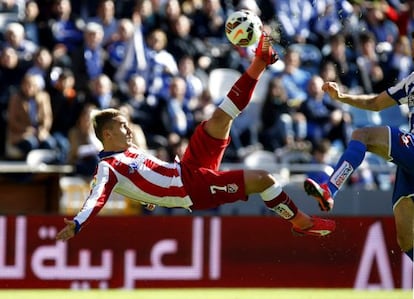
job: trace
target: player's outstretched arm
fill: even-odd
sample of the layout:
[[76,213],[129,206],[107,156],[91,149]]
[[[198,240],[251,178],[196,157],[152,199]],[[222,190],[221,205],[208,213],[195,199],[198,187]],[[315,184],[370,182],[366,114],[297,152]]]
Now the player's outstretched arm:
[[388,94],[385,90],[379,94],[347,94],[340,91],[339,85],[335,82],[325,82],[322,87],[323,91],[329,94],[332,99],[362,109],[373,111],[379,111],[397,104]]
[[71,220],[69,220],[65,218],[63,222],[67,225],[56,235],[56,239],[59,240],[66,241],[73,237],[75,235],[75,231],[76,225],[75,221]]
[[338,84],[335,82],[325,82],[322,87],[322,90],[327,93],[331,98],[335,100],[339,100],[340,91],[339,88]]

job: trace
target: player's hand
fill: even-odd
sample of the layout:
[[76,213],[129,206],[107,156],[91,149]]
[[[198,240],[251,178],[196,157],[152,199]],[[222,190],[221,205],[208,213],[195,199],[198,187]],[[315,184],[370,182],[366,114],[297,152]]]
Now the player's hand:
[[75,221],[71,220],[69,220],[65,218],[64,221],[64,222],[66,225],[61,231],[57,233],[56,238],[58,240],[66,241],[73,237],[75,234],[75,228],[76,226]]
[[155,204],[150,203],[140,202],[143,207],[147,210],[152,212],[153,211],[155,210],[156,206]]
[[331,98],[335,100],[339,100],[340,94],[339,87],[337,83],[335,82],[325,82],[322,87],[322,90],[327,93],[328,93]]

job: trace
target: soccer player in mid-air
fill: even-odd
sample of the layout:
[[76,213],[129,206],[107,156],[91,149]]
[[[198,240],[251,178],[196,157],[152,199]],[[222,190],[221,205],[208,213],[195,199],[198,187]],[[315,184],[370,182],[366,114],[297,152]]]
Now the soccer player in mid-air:
[[362,162],[367,151],[375,154],[397,165],[396,179],[392,198],[393,210],[396,225],[397,241],[401,249],[413,260],[414,211],[414,81],[414,72],[400,82],[376,95],[353,95],[341,93],[336,82],[325,82],[322,89],[329,94],[331,98],[358,108],[375,111],[379,111],[395,105],[408,105],[409,111],[409,132],[405,132],[400,129],[387,126],[359,128],[353,131],[351,140],[339,160],[327,182],[320,184],[309,178],[305,180],[304,185],[305,191],[316,199],[322,211],[329,211],[333,208],[335,195]]
[[64,219],[65,227],[55,236],[59,240],[68,240],[81,230],[99,211],[110,197],[111,193],[115,192],[141,202],[167,207],[181,207],[187,209],[209,209],[242,199],[247,200],[248,195],[258,192],[267,207],[292,224],[292,230],[298,234],[317,236],[326,236],[335,230],[335,224],[333,220],[311,217],[300,210],[271,174],[263,170],[242,170],[220,171],[219,167],[225,150],[230,141],[229,135],[232,122],[247,105],[258,80],[268,66],[276,62],[279,57],[272,48],[269,35],[263,33],[258,44],[254,57],[249,67],[234,84],[224,100],[215,111],[211,118],[199,125],[190,139],[188,146],[181,160],[173,163],[164,162],[150,155],[132,144],[132,132],[125,117],[116,109],[108,109],[98,112],[93,119],[95,134],[102,142],[104,149],[100,154],[100,162],[97,168],[91,192],[80,211],[72,220]]

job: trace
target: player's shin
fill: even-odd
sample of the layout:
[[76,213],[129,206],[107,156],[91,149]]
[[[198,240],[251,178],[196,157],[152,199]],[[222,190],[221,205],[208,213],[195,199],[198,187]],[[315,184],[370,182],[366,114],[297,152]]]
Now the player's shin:
[[[220,106],[225,112],[228,112],[227,106],[225,102],[229,101],[236,107],[239,112],[243,110],[248,104],[258,81],[250,76],[245,72],[233,85],[230,91],[228,92],[227,97]],[[234,115],[238,116],[233,113],[227,113],[235,119]]]
[[349,143],[347,148],[343,154],[335,167],[334,171],[330,178],[328,182],[328,186],[332,197],[334,197],[336,193],[345,183],[355,170],[362,162],[365,156],[366,150],[367,150],[366,145],[359,141],[355,140],[351,140]]
[[413,262],[413,248],[410,249],[412,250],[405,251],[405,253]]
[[287,220],[292,220],[296,215],[298,211],[297,207],[288,195],[284,192],[279,184],[274,184],[268,188],[261,193],[260,194],[264,202],[268,208],[277,214],[281,217]]

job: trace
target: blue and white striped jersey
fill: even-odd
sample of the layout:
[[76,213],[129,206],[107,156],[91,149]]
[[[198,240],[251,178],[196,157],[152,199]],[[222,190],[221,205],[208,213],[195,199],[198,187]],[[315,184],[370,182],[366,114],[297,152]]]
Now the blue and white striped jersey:
[[400,105],[407,104],[409,109],[409,122],[408,124],[410,133],[414,133],[414,115],[413,117],[414,111],[414,71],[410,75],[405,78],[395,85],[387,89],[387,93]]

